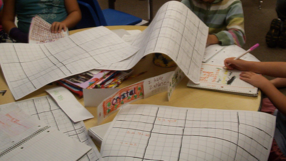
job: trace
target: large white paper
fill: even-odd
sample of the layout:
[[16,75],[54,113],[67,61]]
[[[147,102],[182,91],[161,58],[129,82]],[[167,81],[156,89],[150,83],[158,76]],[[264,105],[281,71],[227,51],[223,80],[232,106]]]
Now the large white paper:
[[199,83],[200,74],[200,70],[202,62],[204,55],[208,33],[208,27],[187,7],[183,4],[179,2],[175,1],[167,1],[158,11],[151,24],[141,34],[137,36],[132,45],[138,47],[140,50],[134,55],[127,59],[110,65],[103,66],[99,69],[122,70],[126,70],[132,68],[140,59],[146,55],[153,53],[160,53],[165,54],[172,58],[189,79],[195,83]]
[[137,48],[133,47],[120,38],[114,33],[104,27],[97,27],[92,29],[86,30],[58,40],[54,42],[42,44],[0,44],[0,62],[7,83],[15,99],[19,99],[49,83],[69,76],[77,74],[106,65],[123,60],[134,54],[137,50]]
[[101,148],[102,157],[109,161],[116,160],[130,160],[134,159],[143,160],[227,160],[267,161],[271,147],[275,128],[275,116],[264,113],[251,111],[219,110],[183,108],[154,105],[132,105],[128,104],[122,108],[114,119],[104,138]]
[[[200,84],[195,84],[190,81],[186,84],[190,87],[200,88],[220,91],[251,96],[257,96],[258,92],[258,88],[248,83],[241,80],[239,74],[240,76],[241,71],[235,70],[226,70],[224,67],[224,60],[229,57],[236,57],[240,55],[246,51],[236,45],[232,45],[225,47],[218,45],[212,45],[212,47],[208,47],[206,55],[217,53],[210,58],[207,62],[202,64],[200,80]],[[240,59],[251,61],[260,61],[249,53],[244,56]]]
[[[14,44],[8,44],[0,45],[0,61],[5,78],[12,93],[15,99],[21,98],[28,94],[53,81],[93,69],[123,70],[127,70],[133,67],[143,56],[153,53],[162,53],[167,55],[174,60],[189,79],[196,84],[199,83],[200,74],[200,70],[204,54],[208,32],[208,28],[190,9],[180,2],[174,1],[169,1],[160,8],[152,22],[147,29],[137,36],[130,46],[116,35],[104,27],[99,27],[74,34],[68,37],[59,39],[55,42],[40,45]],[[134,54],[138,49],[138,53]]]
[[76,141],[78,141],[92,147],[92,150],[91,150],[79,160],[82,161],[95,161],[100,160],[102,159],[100,153],[99,153],[97,148],[94,144],[90,137],[89,137],[85,126],[83,122],[83,121],[78,122],[74,124],[54,101],[50,96],[42,96],[44,97],[40,97],[16,102],[21,109],[23,111],[33,118],[37,120],[41,120],[42,121],[46,124],[57,129],[59,131],[68,136],[72,138]]
[[46,90],[53,98],[59,106],[67,115],[73,122],[83,121],[84,120],[89,119],[94,117],[89,111],[78,102],[74,96],[70,91],[63,87],[58,87],[54,88]]

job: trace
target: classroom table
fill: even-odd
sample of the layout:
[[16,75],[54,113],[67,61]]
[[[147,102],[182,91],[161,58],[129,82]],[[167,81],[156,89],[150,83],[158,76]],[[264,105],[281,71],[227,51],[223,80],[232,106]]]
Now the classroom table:
[[[204,108],[216,109],[235,110],[243,110],[256,111],[259,109],[261,101],[261,93],[260,91],[257,97],[246,96],[222,92],[207,90],[200,89],[190,88],[186,86],[188,79],[184,78],[177,86],[173,92],[172,96],[170,101],[167,100],[167,91],[150,97],[145,99],[138,100],[131,103],[138,104],[151,104],[181,107]],[[132,75],[139,75],[123,82],[119,87],[120,88],[124,87],[142,80],[165,73],[171,71],[175,70],[176,67],[166,68],[155,66],[152,62],[152,53],[141,59],[134,68]],[[3,104],[13,102],[15,101],[6,83],[1,68],[0,75],[0,91],[7,90],[3,96],[0,92],[0,105]],[[44,87],[26,96],[19,100],[21,100],[47,95],[45,90],[58,86],[54,83],[44,86]],[[86,107],[95,117],[91,119],[84,121],[87,129],[97,125],[97,112],[96,107]],[[110,26],[106,28],[108,28],[111,30],[119,29],[132,30],[144,30],[147,26]],[[102,122],[105,123],[111,121],[115,117],[116,113],[115,113],[109,117]],[[72,34],[86,29],[80,29],[76,30],[70,31],[70,34]],[[80,98],[76,96],[76,97],[81,104],[83,104],[84,98]]]

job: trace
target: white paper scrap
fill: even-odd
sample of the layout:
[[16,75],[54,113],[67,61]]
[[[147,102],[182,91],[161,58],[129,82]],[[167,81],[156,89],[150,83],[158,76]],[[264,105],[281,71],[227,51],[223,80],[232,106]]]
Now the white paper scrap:
[[53,98],[57,103],[62,110],[66,113],[73,122],[76,122],[92,118],[94,117],[88,110],[83,107],[69,91],[63,87],[58,87],[47,90],[46,90]]

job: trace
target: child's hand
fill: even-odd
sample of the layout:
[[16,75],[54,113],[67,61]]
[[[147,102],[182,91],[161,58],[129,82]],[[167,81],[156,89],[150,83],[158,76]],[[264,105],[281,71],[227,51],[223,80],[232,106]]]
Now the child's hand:
[[268,83],[270,83],[270,81],[260,74],[257,74],[253,72],[242,72],[240,75],[240,79],[256,87],[260,88],[264,86]]
[[245,71],[249,70],[247,68],[247,61],[241,60],[242,59],[234,60],[236,58],[232,57],[230,58],[228,58],[224,60],[224,64],[226,68],[231,70],[235,69],[238,70]]
[[51,32],[54,33],[58,33],[62,32],[62,30],[66,31],[66,25],[62,22],[53,22],[51,28]]

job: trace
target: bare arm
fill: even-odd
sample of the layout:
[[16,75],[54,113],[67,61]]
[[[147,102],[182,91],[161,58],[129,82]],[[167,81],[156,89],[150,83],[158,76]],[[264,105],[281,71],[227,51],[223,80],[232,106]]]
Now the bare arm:
[[276,79],[272,79],[270,82],[277,88],[279,88],[286,87],[286,78],[274,78]]
[[15,22],[14,24],[15,18],[15,0],[4,0],[4,5],[5,3],[3,10],[3,15],[4,15],[6,16],[2,16],[2,24],[3,28],[6,33],[10,33],[9,32],[12,28],[16,27]]
[[284,114],[285,116],[286,114],[286,96],[279,91],[270,81],[269,83],[265,84],[261,87],[260,88],[268,97],[278,110]]
[[261,74],[276,77],[281,77],[286,78],[286,62],[258,62],[239,60],[234,60],[234,58],[226,58],[224,62],[226,67],[229,69],[235,69],[245,71],[250,71]]
[[214,44],[219,44],[219,40],[218,40],[217,36],[213,35],[209,34],[211,35],[208,35],[207,41],[207,45],[205,46],[208,46]]
[[[275,107],[279,109],[279,111],[283,113],[284,114],[286,114],[286,96],[281,93],[274,85],[274,84],[264,77],[262,75],[251,72],[242,72],[239,78],[259,88],[265,93],[275,106]],[[283,83],[285,80],[284,78]],[[280,82],[279,79],[278,82]]]
[[71,28],[74,27],[81,19],[81,12],[77,2],[77,0],[65,0],[65,7],[68,14],[68,15],[65,20],[64,20],[61,22],[55,22],[52,24],[51,31],[54,32],[61,32],[61,31],[63,28],[65,32],[66,30],[66,26],[67,28]]

